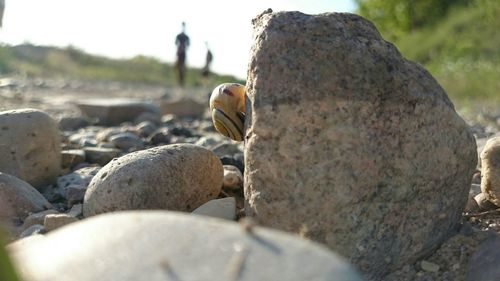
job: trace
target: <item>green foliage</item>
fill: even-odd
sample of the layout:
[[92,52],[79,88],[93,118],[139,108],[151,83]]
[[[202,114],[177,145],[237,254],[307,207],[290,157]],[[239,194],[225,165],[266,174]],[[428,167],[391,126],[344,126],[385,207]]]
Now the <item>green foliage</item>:
[[3,238],[0,232],[0,280],[5,281],[16,281],[20,280],[17,276],[17,275],[13,267],[5,250]]
[[[144,56],[139,56],[129,59],[112,59],[101,56],[91,55],[84,52],[74,47],[61,48],[38,46],[27,44],[12,47],[6,46],[0,47],[0,73],[3,74],[15,72],[25,74],[29,76],[39,76],[44,77],[59,76],[71,78],[98,80],[108,80],[155,84],[170,86],[176,86],[176,79],[174,70],[172,65],[163,63],[156,59]],[[200,69],[192,68],[188,68],[186,86],[191,87],[200,85],[205,82],[202,78]],[[214,74],[207,81],[215,83],[219,81],[225,82],[238,80],[233,76],[225,77]],[[228,79],[223,81],[224,77]]]
[[356,0],[358,7],[358,13],[363,16],[374,22],[377,27],[386,38],[395,39],[405,34],[416,29],[435,24],[445,15],[452,6],[468,2],[468,0]]
[[453,9],[437,25],[422,28],[400,38],[395,43],[405,57],[423,64],[433,75],[443,87],[451,98],[459,107],[468,106],[473,103],[480,102],[494,104],[500,104],[500,84],[498,79],[500,75],[500,24],[500,5],[496,5],[498,0],[477,0],[469,5]]

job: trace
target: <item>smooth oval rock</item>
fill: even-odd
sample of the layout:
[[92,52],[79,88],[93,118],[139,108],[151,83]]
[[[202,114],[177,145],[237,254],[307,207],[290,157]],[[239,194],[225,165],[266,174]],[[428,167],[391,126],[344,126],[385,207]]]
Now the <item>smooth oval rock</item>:
[[236,220],[236,201],[234,197],[227,197],[225,198],[211,200],[204,204],[199,207],[191,213],[195,215],[200,215],[213,217],[230,220]]
[[189,144],[176,144],[157,147],[128,154],[114,160],[100,170],[92,180],[85,195],[83,212],[85,217],[101,213],[119,210],[152,209],[163,209],[183,211],[191,211],[208,201],[217,198],[222,185],[223,169],[220,160],[210,151],[201,147]]
[[466,203],[472,177],[477,161],[475,140],[464,120],[458,115],[446,93],[433,77],[419,65],[404,58],[395,46],[383,39],[373,24],[359,16],[347,13],[331,13],[308,15],[298,12],[266,12],[254,19],[254,36],[246,86],[247,94],[245,149],[245,212],[264,225],[296,233],[325,244],[346,257],[371,279],[377,279],[432,252],[455,231]]
[[60,172],[61,168],[61,148],[60,133],[56,122],[46,113],[42,111],[34,109],[20,109],[15,110],[0,112],[0,156],[0,171],[17,177],[29,183],[36,188],[44,185],[53,183]]
[[223,188],[234,189],[241,189],[243,186],[243,176],[241,172],[236,166],[230,165],[223,165],[224,171]]
[[40,238],[17,242],[9,245],[8,249],[15,266],[24,281],[59,280],[57,281],[136,280],[161,281],[168,280],[219,280],[223,281],[285,280],[289,281],[308,280],[357,281],[362,280],[358,273],[343,259],[323,246],[283,232],[257,227],[248,232],[237,223],[222,220],[166,211],[135,211],[101,215],[66,226]]
[[144,148],[144,144],[141,138],[135,134],[130,132],[123,132],[125,133],[120,133],[113,136],[109,138],[109,141],[116,147],[122,150],[129,151],[127,150],[134,149],[136,150]]
[[481,161],[481,189],[487,199],[491,202],[500,207],[500,137],[495,137],[488,140],[485,146],[480,155]]
[[0,172],[0,196],[1,200],[0,209],[0,220],[3,218],[12,219],[16,218],[23,219],[31,213],[37,213],[52,208],[51,204],[33,187],[28,183],[11,175]]

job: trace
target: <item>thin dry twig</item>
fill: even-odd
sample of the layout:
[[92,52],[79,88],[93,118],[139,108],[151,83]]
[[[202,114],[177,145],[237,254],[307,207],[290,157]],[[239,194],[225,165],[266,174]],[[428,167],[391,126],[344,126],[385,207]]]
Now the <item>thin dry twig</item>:
[[463,214],[463,217],[467,218],[474,217],[487,217],[489,215],[500,214],[500,208],[498,208],[493,210],[477,213],[469,213]]

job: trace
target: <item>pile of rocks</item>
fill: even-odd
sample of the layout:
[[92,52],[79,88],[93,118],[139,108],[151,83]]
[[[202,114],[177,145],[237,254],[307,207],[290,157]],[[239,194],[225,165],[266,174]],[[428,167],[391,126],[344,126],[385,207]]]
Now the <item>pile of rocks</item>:
[[[232,142],[216,134],[209,118],[200,117],[200,108],[189,114],[190,102],[182,101],[157,107],[137,101],[89,102],[79,107],[87,116],[62,117],[57,123],[45,113],[37,110],[19,110],[0,113],[0,152],[7,156],[0,161],[0,217],[10,225],[9,233],[21,239],[8,247],[25,280],[171,279],[262,280],[362,280],[355,270],[331,251],[336,252],[361,271],[366,280],[483,280],[499,275],[498,269],[485,261],[500,261],[499,253],[488,250],[498,244],[498,235],[478,226],[473,219],[485,224],[484,216],[497,215],[500,199],[500,138],[488,135],[478,166],[474,135],[436,81],[420,66],[404,59],[393,45],[383,40],[371,23],[355,15],[341,14],[306,15],[298,12],[265,12],[254,20],[254,40],[248,78],[245,145]],[[255,227],[254,223],[289,232],[285,233]],[[462,215],[469,193],[469,200],[464,221]],[[301,240],[298,236],[318,242],[323,246]],[[244,216],[242,224],[229,222]],[[66,245],[57,251],[49,250],[61,244]],[[45,236],[32,234],[51,232]],[[470,184],[475,172],[475,184]]]
[[[211,200],[231,195],[239,198],[223,203],[226,211],[219,216],[235,219],[238,211],[242,209],[243,155],[242,146],[215,134],[210,120],[189,118],[181,119],[173,115],[155,116],[141,115],[137,120],[110,127],[93,125],[87,116],[61,118],[57,121],[42,111],[33,109],[20,109],[11,111],[0,112],[0,137],[2,154],[11,156],[0,159],[1,180],[0,193],[0,218],[6,221],[12,236],[24,237],[34,233],[42,233],[86,216],[117,210],[160,209],[183,211],[192,211]],[[130,106],[113,106],[113,112],[121,114],[130,110]],[[87,192],[85,208],[81,205]]]

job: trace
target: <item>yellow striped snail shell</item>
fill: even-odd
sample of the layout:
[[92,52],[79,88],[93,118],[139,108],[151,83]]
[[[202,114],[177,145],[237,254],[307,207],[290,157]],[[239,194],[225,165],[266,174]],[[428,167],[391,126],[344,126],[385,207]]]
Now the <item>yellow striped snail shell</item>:
[[210,108],[214,125],[217,131],[223,135],[228,137],[236,141],[242,141],[244,137],[245,104],[245,86],[237,83],[225,83],[216,87],[213,91],[210,98]]

